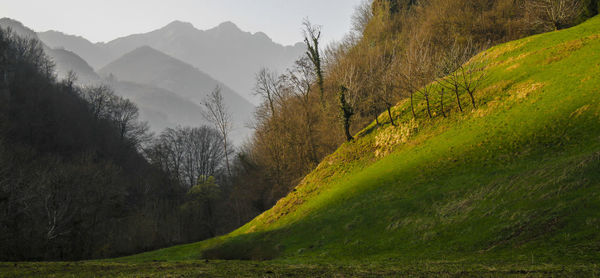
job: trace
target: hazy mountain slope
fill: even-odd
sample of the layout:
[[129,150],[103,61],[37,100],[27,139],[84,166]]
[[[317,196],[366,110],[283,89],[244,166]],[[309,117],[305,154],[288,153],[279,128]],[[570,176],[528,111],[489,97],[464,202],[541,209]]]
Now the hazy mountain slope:
[[118,81],[114,80],[108,84],[114,89],[116,93],[134,102],[140,110],[140,119],[150,123],[151,130],[158,133],[162,131],[166,128],[172,128],[178,126],[198,126],[206,123],[202,116],[201,107],[193,102],[167,90],[152,86],[123,81]]
[[28,28],[24,26],[21,22],[8,18],[1,18],[0,21],[0,27],[5,28],[10,28],[14,33],[23,38],[33,38],[37,39],[38,38],[35,32]]
[[[58,79],[64,79],[69,71],[74,71],[78,76],[80,83],[86,84],[99,81],[99,77],[92,68],[88,65],[86,61],[74,53],[63,49],[56,49],[44,44],[43,47],[45,52],[55,64],[55,69]],[[39,39],[36,33],[22,24],[22,23],[12,19],[6,18],[2,18],[0,21],[0,27],[5,28],[9,27],[19,36],[25,38],[30,38]]]
[[[44,44],[45,53],[56,63],[55,71],[58,78],[62,79],[72,70],[78,75],[78,83],[85,85],[104,83],[108,82],[116,93],[132,100],[140,109],[141,120],[148,121],[153,131],[159,132],[168,127],[183,126],[195,126],[207,124],[202,118],[199,104],[207,93],[211,92],[217,84],[221,84],[223,88],[223,94],[234,115],[235,129],[232,135],[234,142],[239,143],[252,132],[244,126],[250,118],[254,109],[253,105],[224,85],[193,67],[148,47],[143,47],[115,61],[103,71],[108,76],[111,72],[117,77],[104,80],[88,65],[86,61],[73,52],[62,48],[61,41],[69,41],[73,45],[79,45],[80,52],[85,53],[86,48],[89,57],[96,57],[97,51],[101,52],[103,48],[94,49],[96,45],[89,43],[85,39],[66,35],[56,32],[45,32],[40,34],[50,43],[51,47]],[[2,18],[0,22],[1,27],[10,27],[18,34],[23,37],[37,38],[36,33],[19,22],[8,18]],[[54,42],[47,38],[60,38]]]
[[148,33],[133,35],[117,39],[107,43],[94,44],[82,38],[63,34],[58,32],[46,32],[40,33],[40,38],[49,45],[56,47],[61,46],[80,55],[89,62],[94,68],[99,69],[125,54],[143,46],[149,46],[198,68],[216,79],[221,81],[257,105],[259,99],[252,95],[255,75],[261,67],[267,67],[282,72],[304,53],[305,49],[304,44],[298,44],[294,46],[283,46],[274,42],[264,33],[258,33],[252,34],[241,30],[230,21],[206,31],[196,29],[189,23],[176,21],[160,29]]
[[56,31],[37,32],[38,38],[51,48],[63,48],[76,53],[90,64],[95,69],[97,69],[111,61],[116,57],[110,53],[108,49],[102,47],[102,44],[95,44],[80,36],[69,35]]
[[173,92],[182,98],[190,100],[197,104],[201,104],[205,96],[209,94],[217,85],[221,86],[224,99],[233,115],[237,131],[247,135],[250,131],[243,127],[251,117],[255,107],[245,99],[223,84],[195,68],[185,63],[149,47],[145,46],[136,49],[101,69],[99,73],[105,76],[113,75],[119,80],[132,82],[140,84],[146,84]]
[[[320,164],[296,189],[273,208],[231,234],[207,241],[160,250],[117,260],[123,261],[181,260],[198,258],[247,259],[281,258],[296,263],[317,262],[321,263],[342,262],[417,265],[425,266],[456,263],[465,266],[479,263],[508,265],[579,264],[596,264],[600,258],[600,99],[600,17],[596,17],[577,27],[527,38],[494,47],[473,59],[486,62],[486,79],[477,95],[479,107],[464,113],[454,112],[450,118],[437,117],[431,121],[424,116],[413,121],[408,102],[400,103],[393,111],[399,118],[399,127],[373,124],[357,135],[355,142],[345,144]],[[417,110],[424,113],[422,104]],[[379,121],[387,121],[386,114]]]
[[86,61],[74,53],[67,50],[61,49],[47,49],[46,51],[47,55],[51,57],[55,64],[55,70],[58,78],[63,79],[67,77],[69,70],[75,72],[77,76],[77,82],[81,84],[91,84],[99,82],[100,78],[98,74],[88,65]]

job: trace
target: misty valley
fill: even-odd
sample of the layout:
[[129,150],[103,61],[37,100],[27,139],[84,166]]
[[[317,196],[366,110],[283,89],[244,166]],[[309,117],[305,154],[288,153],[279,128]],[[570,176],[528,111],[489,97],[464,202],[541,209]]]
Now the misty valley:
[[[600,29],[599,0],[351,0],[236,3],[210,1],[190,3],[126,2],[101,25],[92,22],[93,13],[115,4],[52,1],[31,12],[27,4],[0,0],[0,277],[564,277],[593,277],[600,273]],[[70,31],[85,25],[89,36],[108,35],[119,38],[103,41],[43,26],[67,26]],[[42,10],[70,9],[74,17],[61,19]]]

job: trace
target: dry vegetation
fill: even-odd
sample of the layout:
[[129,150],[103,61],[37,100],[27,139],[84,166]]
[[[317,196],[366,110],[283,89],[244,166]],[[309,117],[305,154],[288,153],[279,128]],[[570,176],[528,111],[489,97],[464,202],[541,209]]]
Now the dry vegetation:
[[[265,69],[257,75],[256,93],[263,98],[263,105],[258,109],[254,123],[256,135],[245,147],[237,161],[237,183],[249,197],[241,206],[246,208],[246,220],[272,205],[296,186],[302,177],[314,169],[323,158],[374,120],[378,125],[397,124],[397,114],[392,109],[399,101],[410,101],[413,118],[430,118],[443,117],[477,108],[481,82],[485,81],[484,68],[491,66],[482,63],[480,58],[467,63],[473,56],[493,45],[549,30],[567,27],[579,22],[584,17],[597,11],[597,1],[568,0],[544,0],[534,1],[512,0],[478,0],[474,1],[448,0],[413,1],[409,0],[377,0],[364,2],[356,10],[353,20],[354,30],[340,43],[320,49],[319,40],[321,33],[320,27],[304,22],[306,41],[308,47],[307,56],[300,59],[293,68],[282,74]],[[393,137],[380,139],[381,145],[376,152],[380,155],[388,152],[385,146],[405,139]],[[506,61],[509,70],[519,67],[518,63]],[[546,9],[536,8],[542,4]]]

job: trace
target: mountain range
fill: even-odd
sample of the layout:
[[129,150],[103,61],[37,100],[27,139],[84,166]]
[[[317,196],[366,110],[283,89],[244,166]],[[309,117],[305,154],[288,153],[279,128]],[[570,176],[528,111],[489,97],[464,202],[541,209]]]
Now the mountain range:
[[50,31],[38,33],[39,38],[46,44],[53,48],[64,48],[77,54],[90,63],[92,67],[98,70],[122,56],[142,46],[148,46],[189,64],[195,67],[227,85],[254,104],[258,104],[259,100],[252,93],[256,73],[264,66],[281,73],[305,52],[305,44],[299,43],[293,46],[285,46],[275,43],[265,34],[261,32],[255,33],[244,32],[231,22],[225,22],[214,28],[207,30],[198,30],[190,23],[175,21],[162,28],[146,33],[127,36],[104,43],[93,43],[82,37],[70,35],[55,31]]
[[[67,73],[72,70],[76,72],[81,83],[93,83],[100,80],[99,76],[87,62],[75,53],[62,48],[54,48],[42,43],[42,46],[47,56],[48,56],[54,61],[56,74],[59,79],[66,77]],[[9,28],[17,35],[23,38],[38,39],[39,41],[39,38],[35,32],[18,21],[7,18],[0,18],[0,27],[5,28]]]
[[[146,98],[148,102],[152,102],[155,108],[161,108],[170,111],[170,115],[181,114],[178,121],[184,125],[197,126],[203,122],[198,105],[202,103],[205,95],[215,89],[217,85],[221,88],[221,93],[232,114],[236,126],[234,133],[240,136],[246,136],[249,132],[245,126],[254,109],[253,105],[224,84],[212,78],[194,67],[152,48],[148,46],[142,46],[126,54],[97,71],[103,76],[105,76],[113,83],[117,84],[112,86],[120,91],[131,93],[138,92],[134,98],[138,100],[141,95]],[[174,105],[168,109],[166,105],[170,102],[175,104],[173,97],[166,98],[167,95],[174,95],[181,99],[190,101],[192,105],[188,104],[183,106]],[[132,87],[136,84],[145,84],[147,88]],[[144,93],[155,92],[157,97],[151,97]],[[183,107],[190,109],[185,113],[181,113]]]
[[0,27],[10,27],[18,36],[40,39],[46,54],[53,60],[58,80],[64,78],[70,70],[78,75],[78,83],[84,86],[104,83],[110,85],[117,94],[130,99],[136,103],[140,109],[141,119],[149,122],[152,130],[158,133],[165,128],[179,126],[198,126],[206,123],[201,116],[201,102],[216,86],[220,87],[234,120],[233,140],[238,144],[252,132],[246,126],[259,99],[252,94],[255,74],[264,66],[277,71],[282,71],[293,63],[304,52],[304,46],[301,42],[293,46],[283,46],[273,42],[266,34],[259,32],[254,34],[240,30],[234,23],[226,22],[206,31],[196,29],[192,24],[179,21],[175,21],[160,29],[147,33],[128,36],[105,43],[93,43],[83,37],[65,34],[57,31],[35,32],[16,20],[5,18],[0,20]]

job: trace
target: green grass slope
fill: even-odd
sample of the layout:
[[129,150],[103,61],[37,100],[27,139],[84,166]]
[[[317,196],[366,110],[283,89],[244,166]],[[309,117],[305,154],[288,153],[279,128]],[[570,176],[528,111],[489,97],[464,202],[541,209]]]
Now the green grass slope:
[[160,250],[117,260],[127,262],[208,258],[229,259],[276,259],[290,263],[344,262],[413,263],[426,261],[493,264],[592,264],[600,261],[600,17],[596,17],[574,28],[535,36],[494,47],[473,59],[486,62],[486,82],[476,96],[480,107],[461,113],[453,112],[449,118],[437,117],[429,121],[423,112],[418,120],[412,120],[409,103],[401,103],[395,109],[401,125],[371,125],[359,134],[355,142],[345,144],[338,151],[327,158],[296,189],[273,208],[231,234],[204,242]]

